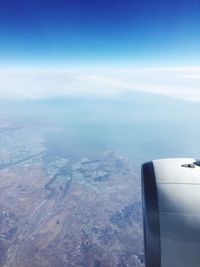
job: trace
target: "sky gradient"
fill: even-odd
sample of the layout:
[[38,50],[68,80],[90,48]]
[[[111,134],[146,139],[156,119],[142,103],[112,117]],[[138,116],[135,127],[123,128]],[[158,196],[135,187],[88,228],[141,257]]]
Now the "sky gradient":
[[38,65],[49,66],[73,66],[71,65],[112,66],[154,67],[171,66],[195,66],[199,65],[200,59],[200,0],[128,0],[124,1],[120,0],[103,0],[99,1],[83,0],[3,0],[0,3],[0,66]]

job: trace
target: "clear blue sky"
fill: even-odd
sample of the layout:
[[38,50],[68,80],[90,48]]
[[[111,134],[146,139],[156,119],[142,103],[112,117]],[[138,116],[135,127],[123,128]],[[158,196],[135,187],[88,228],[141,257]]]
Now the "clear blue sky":
[[200,59],[200,0],[99,0],[0,0],[0,65],[7,64],[33,64],[62,65],[78,64],[113,65],[118,66],[123,65],[144,66],[199,65]]

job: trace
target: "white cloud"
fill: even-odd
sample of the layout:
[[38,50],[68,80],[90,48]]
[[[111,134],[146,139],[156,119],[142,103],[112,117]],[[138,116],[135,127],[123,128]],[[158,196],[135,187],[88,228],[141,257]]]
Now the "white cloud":
[[190,101],[200,102],[200,67],[192,67],[188,68],[165,68],[143,69],[101,70],[74,71],[66,70],[11,70],[0,70],[0,98],[15,99],[42,99],[56,97],[62,97],[72,95],[82,95],[91,94],[109,96],[115,96],[127,91],[138,91],[164,95]]

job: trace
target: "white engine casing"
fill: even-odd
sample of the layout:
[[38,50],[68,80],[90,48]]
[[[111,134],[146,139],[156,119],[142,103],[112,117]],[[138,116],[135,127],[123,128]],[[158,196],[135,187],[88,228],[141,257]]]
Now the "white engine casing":
[[200,267],[200,167],[195,159],[187,158],[175,158],[173,159],[167,159],[157,160],[143,164],[142,171],[143,206],[145,241],[145,251],[146,267]]

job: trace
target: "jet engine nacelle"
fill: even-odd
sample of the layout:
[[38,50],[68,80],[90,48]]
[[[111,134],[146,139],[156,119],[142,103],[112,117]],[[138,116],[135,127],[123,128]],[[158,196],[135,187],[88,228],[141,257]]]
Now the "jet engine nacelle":
[[178,159],[166,159],[149,162],[142,165],[142,184],[143,206],[144,230],[145,260],[146,267],[200,267],[200,161],[188,158]]

